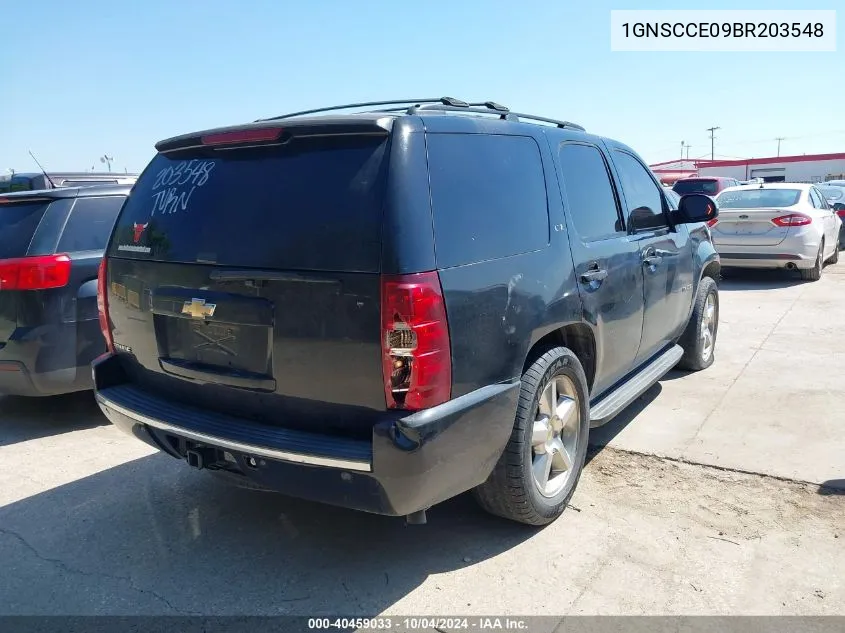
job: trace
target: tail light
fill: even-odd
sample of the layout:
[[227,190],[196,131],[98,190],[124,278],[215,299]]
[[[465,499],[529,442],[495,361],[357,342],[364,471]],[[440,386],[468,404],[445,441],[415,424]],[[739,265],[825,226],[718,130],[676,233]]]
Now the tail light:
[[71,268],[71,260],[67,254],[57,254],[59,255],[37,256],[0,260],[0,290],[41,290],[64,287],[69,283]]
[[277,140],[283,132],[283,128],[259,128],[255,129],[238,130],[209,134],[201,137],[202,144],[207,146],[222,145],[236,145],[254,142],[267,142]]
[[714,218],[706,222],[708,227],[712,227],[716,225],[718,222],[718,218]]
[[844,220],[845,220],[845,208],[835,211],[837,212],[835,213],[841,218]]
[[812,217],[798,213],[794,213],[777,217],[771,220],[772,223],[779,227],[802,226],[808,225],[812,223]]
[[108,352],[114,352],[114,346],[112,333],[109,321],[108,310],[107,285],[106,279],[107,277],[107,270],[106,261],[104,258],[99,265],[97,284],[97,302],[99,322],[101,331],[106,343]]
[[451,350],[445,306],[439,278],[436,272],[381,277],[381,301],[383,372],[387,407],[393,409],[419,410],[447,402],[451,395]]

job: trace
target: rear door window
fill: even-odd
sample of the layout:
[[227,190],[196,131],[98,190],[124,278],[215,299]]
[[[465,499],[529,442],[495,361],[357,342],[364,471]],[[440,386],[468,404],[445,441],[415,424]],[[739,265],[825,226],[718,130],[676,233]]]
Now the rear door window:
[[203,149],[189,155],[158,154],[135,185],[117,221],[109,252],[111,256],[161,261],[278,269],[379,272],[380,258],[382,203],[386,174],[386,137],[362,136],[295,138],[283,147],[234,149],[218,152]]
[[601,151],[595,146],[572,143],[566,143],[561,146],[559,154],[565,193],[576,232],[585,243],[612,237],[624,230],[607,165]]
[[92,250],[101,250],[105,248],[124,199],[123,195],[103,197],[77,198],[58,243],[57,250],[61,252],[74,252]]
[[427,140],[437,267],[445,268],[516,255],[541,249],[549,244],[549,221],[545,179],[539,147],[533,138],[520,136],[470,134],[430,134]]
[[34,234],[51,201],[33,201],[9,204],[9,203],[0,204],[0,259],[4,259],[22,257],[26,255]]

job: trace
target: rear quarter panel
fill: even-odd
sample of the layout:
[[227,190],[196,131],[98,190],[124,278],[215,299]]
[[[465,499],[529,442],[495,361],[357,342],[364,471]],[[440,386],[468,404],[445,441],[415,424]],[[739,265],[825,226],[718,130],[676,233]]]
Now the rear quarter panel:
[[521,375],[526,358],[532,346],[545,335],[567,324],[581,322],[582,315],[572,259],[563,225],[565,221],[554,167],[543,132],[533,130],[538,126],[522,126],[518,134],[533,137],[539,146],[544,171],[549,217],[549,244],[542,249],[528,253],[439,270],[445,297],[452,349],[453,398],[484,386],[514,379]]

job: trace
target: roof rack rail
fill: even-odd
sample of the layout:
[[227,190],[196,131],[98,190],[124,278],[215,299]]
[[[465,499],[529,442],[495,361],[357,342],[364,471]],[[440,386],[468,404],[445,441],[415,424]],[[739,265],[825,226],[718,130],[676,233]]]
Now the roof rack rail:
[[311,114],[356,108],[384,106],[389,105],[395,106],[400,105],[405,106],[401,108],[394,108],[384,111],[398,111],[405,110],[409,105],[412,107],[416,105],[429,104],[438,104],[456,107],[468,107],[467,102],[455,98],[443,96],[439,98],[407,99],[384,101],[365,102],[332,106],[295,112],[267,118],[257,119],[256,122],[268,121],[289,118]]
[[[575,123],[528,114],[512,112],[506,107],[491,101],[478,103],[470,103],[465,106],[454,106],[450,104],[432,103],[414,105],[407,109],[407,114],[414,114],[421,110],[432,110],[462,112],[471,112],[485,114],[498,114],[500,119],[518,122],[524,119],[552,124],[559,128],[581,131],[586,131],[584,127]],[[474,106],[484,106],[484,109]]]

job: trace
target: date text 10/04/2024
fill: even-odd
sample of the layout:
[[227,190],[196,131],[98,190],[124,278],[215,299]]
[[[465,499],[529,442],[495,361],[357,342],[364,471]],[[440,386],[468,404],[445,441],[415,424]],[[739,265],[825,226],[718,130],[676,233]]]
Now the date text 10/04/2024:
[[476,617],[472,618],[458,617],[402,617],[350,618],[308,618],[308,628],[312,630],[390,630],[394,629],[399,631],[414,630],[528,630],[528,624],[524,619],[505,617]]

